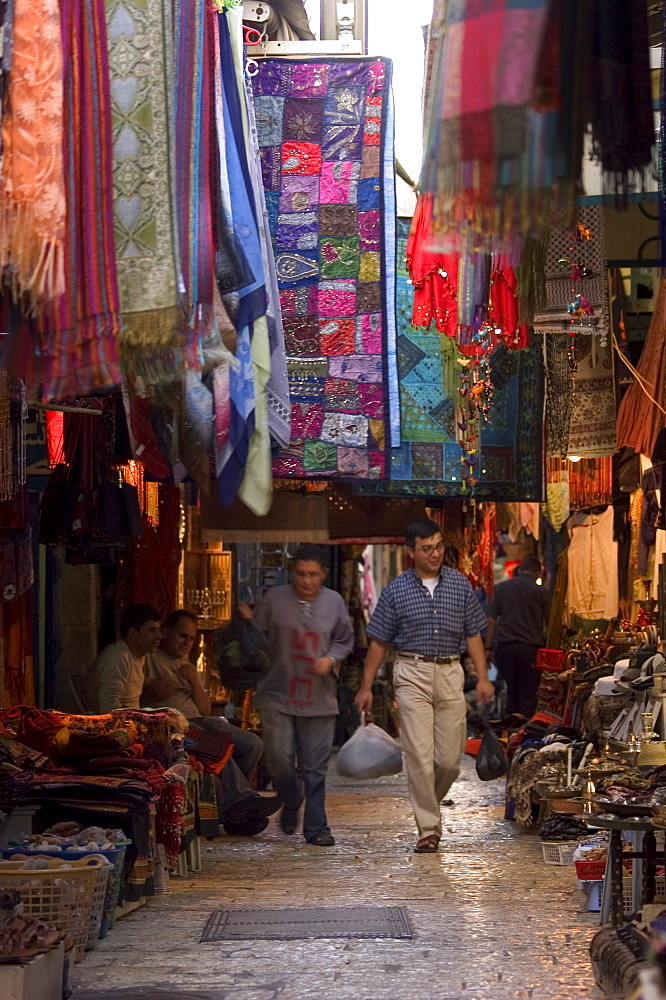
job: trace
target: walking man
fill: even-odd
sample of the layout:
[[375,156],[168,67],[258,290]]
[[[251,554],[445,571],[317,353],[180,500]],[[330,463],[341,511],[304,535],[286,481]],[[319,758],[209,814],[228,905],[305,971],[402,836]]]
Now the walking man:
[[488,610],[489,625],[486,634],[486,648],[489,653],[492,648],[494,639],[496,646],[495,661],[498,671],[507,684],[507,714],[520,713],[530,719],[534,712],[540,675],[533,667],[537,651],[543,644],[549,609],[549,597],[547,589],[538,583],[542,570],[540,560],[535,557],[528,557],[522,563],[513,577],[498,584],[495,589],[494,599]]
[[372,684],[390,646],[396,650],[393,680],[408,771],[409,792],[418,830],[415,853],[436,853],[441,835],[440,805],[460,771],[460,761],[466,737],[466,706],[461,652],[466,648],[475,666],[478,678],[476,689],[478,702],[485,704],[494,697],[494,687],[488,680],[484,645],[480,633],[487,621],[468,580],[461,573],[442,566],[444,546],[439,526],[431,520],[424,518],[410,523],[406,530],[406,546],[414,565],[390,583],[381,593],[367,630],[370,641],[365,663],[362,685],[355,703],[362,713],[372,709]]
[[[332,846],[335,842],[328,825],[325,808],[325,779],[335,731],[335,718],[338,713],[336,682],[341,662],[353,648],[353,632],[346,606],[338,593],[323,586],[327,571],[323,549],[315,545],[302,545],[296,553],[292,583],[270,589],[256,607],[254,617],[256,624],[268,637],[273,647],[275,659],[272,670],[259,682],[254,702],[260,713],[267,766],[277,792],[284,803],[280,818],[281,829],[288,834],[295,833],[299,810],[304,798],[303,833],[306,841],[317,846]],[[239,608],[247,618],[253,614],[246,604]]]

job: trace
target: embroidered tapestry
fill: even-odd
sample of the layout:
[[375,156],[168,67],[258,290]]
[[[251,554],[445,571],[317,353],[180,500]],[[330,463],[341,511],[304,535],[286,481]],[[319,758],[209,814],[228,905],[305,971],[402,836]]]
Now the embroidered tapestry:
[[[433,329],[429,331],[412,327],[413,287],[409,281],[404,261],[410,220],[398,219],[397,263],[397,295],[398,363],[401,411],[401,445],[390,452],[390,472],[383,483],[357,483],[353,490],[358,493],[392,496],[455,497],[464,493],[461,472],[462,449],[456,440],[456,402],[458,382],[455,341]],[[478,498],[524,501],[542,499],[544,488],[542,427],[544,407],[542,349],[541,337],[536,337],[527,349],[515,351],[500,345],[492,356],[491,367],[494,390],[490,422],[482,425],[479,470],[475,494]]]
[[[393,152],[390,105],[391,63],[385,59],[261,60],[253,85],[261,163],[283,318],[292,411],[292,434],[289,447],[281,451],[273,463],[273,476],[286,478],[379,479],[386,475],[385,449],[400,438],[396,404],[393,424],[389,424],[389,381],[397,405],[397,372],[395,368],[394,317],[389,316],[387,289],[395,279],[395,245],[390,236],[395,217],[392,166]],[[391,158],[391,171],[386,170],[387,152]]]

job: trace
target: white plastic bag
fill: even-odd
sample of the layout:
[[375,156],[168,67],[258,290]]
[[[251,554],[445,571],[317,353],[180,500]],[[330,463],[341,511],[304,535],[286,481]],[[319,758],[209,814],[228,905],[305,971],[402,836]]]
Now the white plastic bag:
[[359,779],[367,779],[399,773],[402,769],[402,754],[395,740],[374,723],[364,724],[364,715],[362,715],[360,726],[338,752],[336,768],[339,774]]

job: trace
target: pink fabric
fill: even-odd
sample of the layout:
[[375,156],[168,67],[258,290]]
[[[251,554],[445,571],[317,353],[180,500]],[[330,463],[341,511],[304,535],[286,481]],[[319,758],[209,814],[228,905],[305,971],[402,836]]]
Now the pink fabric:
[[352,280],[341,279],[320,284],[318,296],[318,311],[321,318],[332,317],[354,316],[356,312],[356,282]]
[[348,161],[343,162],[323,162],[320,183],[320,199],[322,204],[348,204],[350,200],[350,190],[354,164]]
[[380,314],[365,314],[362,318],[361,326],[363,350],[370,354],[382,354],[382,323]]
[[228,441],[230,429],[230,405],[229,364],[225,362],[214,369],[213,374],[213,387],[215,422],[216,450],[222,449]]

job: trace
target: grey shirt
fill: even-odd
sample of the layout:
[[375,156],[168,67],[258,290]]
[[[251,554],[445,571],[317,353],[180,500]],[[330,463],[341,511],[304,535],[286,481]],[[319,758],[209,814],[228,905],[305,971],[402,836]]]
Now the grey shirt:
[[274,651],[274,664],[269,673],[259,682],[254,699],[255,707],[276,709],[290,715],[309,716],[326,716],[338,714],[336,687],[336,671],[322,677],[311,673],[311,664],[323,656],[331,656],[338,664],[353,649],[353,631],[346,606],[340,595],[332,590],[322,587],[313,602],[306,602],[299,599],[292,584],[271,588],[257,606],[254,615],[256,625],[268,636]]
[[547,623],[549,600],[549,594],[545,587],[538,585],[532,577],[526,574],[519,574],[513,578],[502,582],[495,587],[494,600],[487,610],[488,617],[498,620],[494,638],[497,644],[508,642],[517,642],[539,646],[543,646],[544,630]]

